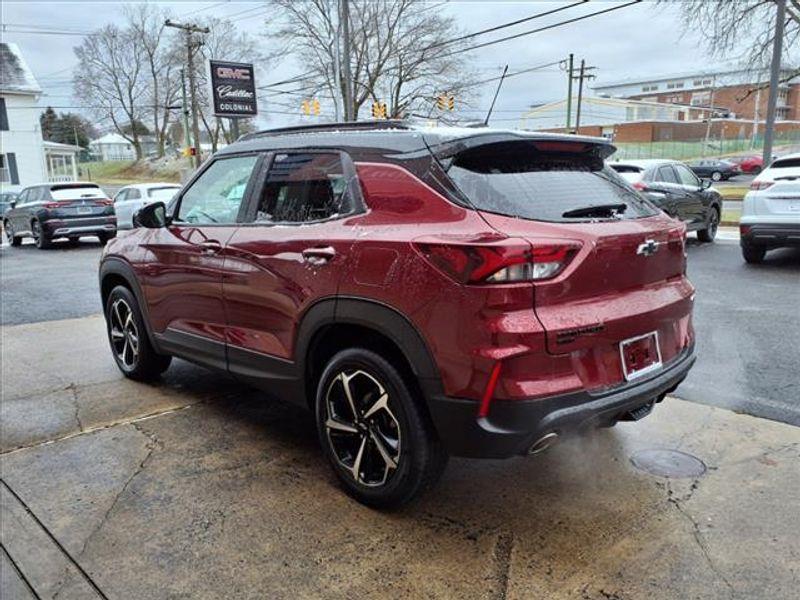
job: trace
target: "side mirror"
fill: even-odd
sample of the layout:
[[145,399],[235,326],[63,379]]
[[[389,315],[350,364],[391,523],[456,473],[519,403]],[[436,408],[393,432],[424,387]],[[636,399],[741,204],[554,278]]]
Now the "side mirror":
[[11,200],[9,204],[10,208],[15,208],[17,201],[15,200]]
[[704,179],[706,180],[701,180],[701,182],[700,189],[704,190],[709,188],[711,187],[713,182],[709,179]]
[[166,227],[169,222],[166,211],[166,207],[164,203],[159,201],[143,206],[134,213],[132,219],[134,228],[140,227],[147,228],[159,228]]

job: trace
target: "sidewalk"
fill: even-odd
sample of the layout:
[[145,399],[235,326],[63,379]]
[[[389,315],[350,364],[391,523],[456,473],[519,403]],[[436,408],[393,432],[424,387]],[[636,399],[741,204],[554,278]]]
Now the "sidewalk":
[[[644,598],[796,598],[800,583],[800,518],[800,428],[668,398],[645,419],[561,443],[540,457],[502,461],[452,460],[440,485],[420,502],[399,512],[383,513],[361,507],[339,491],[320,454],[311,416],[287,405],[272,402],[230,380],[183,363],[175,364],[161,385],[149,386],[122,380],[109,357],[100,316],[3,328],[2,477],[2,571],[0,596],[25,598],[25,579],[42,598],[195,598],[414,597],[639,599]],[[684,476],[657,477],[632,465],[654,456],[650,469],[684,470]],[[705,464],[705,472],[690,472],[694,456]],[[687,455],[651,452],[679,450]]]

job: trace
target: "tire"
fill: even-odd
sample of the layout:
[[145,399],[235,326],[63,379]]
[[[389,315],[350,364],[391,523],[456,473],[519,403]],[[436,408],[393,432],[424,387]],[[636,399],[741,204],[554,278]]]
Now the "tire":
[[701,242],[710,243],[714,241],[717,233],[720,219],[719,211],[715,208],[711,208],[707,217],[706,228],[698,231],[698,238]]
[[750,174],[758,175],[762,171],[762,167],[758,166],[757,166],[752,169],[751,168]]
[[135,296],[127,287],[117,286],[110,293],[105,306],[105,315],[109,342],[113,357],[118,367],[126,377],[136,380],[146,381],[155,379],[169,367],[172,357],[156,353],[149,340],[141,311]]
[[721,172],[715,171],[711,173],[711,179],[716,182],[717,182],[723,179],[723,176]]
[[[320,444],[334,472],[347,493],[363,504],[376,508],[395,508],[411,502],[436,483],[444,470],[448,458],[417,395],[394,366],[381,356],[367,349],[353,348],[339,352],[329,361],[319,381],[316,397],[316,417]],[[353,403],[349,402],[346,389],[350,390]]]
[[760,264],[763,260],[767,251],[765,247],[751,244],[742,244],[741,249],[744,260],[749,264]]
[[20,246],[22,241],[21,237],[16,235],[14,231],[12,223],[10,221],[6,220],[3,225],[8,242],[11,246],[16,247]]
[[101,245],[105,246],[111,237],[107,234],[103,233],[98,233],[97,236],[99,240]]
[[38,249],[43,250],[52,247],[52,240],[44,233],[38,220],[33,220],[31,223],[31,231],[33,235],[35,243]]

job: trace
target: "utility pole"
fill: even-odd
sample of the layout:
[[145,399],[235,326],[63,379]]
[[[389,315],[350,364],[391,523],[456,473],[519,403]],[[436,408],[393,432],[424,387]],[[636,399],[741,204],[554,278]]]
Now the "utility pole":
[[705,138],[702,150],[702,157],[706,156],[709,144],[712,126],[712,119],[714,115],[714,95],[716,84],[716,75],[713,75],[709,98],[709,106],[710,110],[708,116]]
[[[191,146],[189,126],[189,109],[187,95],[185,76],[185,69],[181,68],[180,72],[181,76],[182,96],[182,119],[184,139],[184,147],[188,150]],[[190,154],[189,158],[190,168],[192,164],[192,158]]]
[[776,0],[777,8],[770,79],[767,113],[767,117],[765,125],[763,153],[762,158],[765,169],[771,161],[774,135],[774,129],[782,51],[782,45],[784,34],[784,28],[786,0]]
[[191,101],[192,123],[192,131],[194,139],[194,164],[195,168],[199,168],[201,159],[200,152],[200,140],[196,83],[196,75],[194,67],[194,53],[197,47],[201,46],[203,42],[195,42],[192,38],[192,33],[209,33],[209,29],[192,24],[181,24],[167,19],[164,24],[168,27],[172,27],[185,31],[187,51],[187,62]]
[[350,121],[354,120],[353,86],[350,61],[351,57],[351,46],[349,16],[349,0],[340,0],[340,18],[342,26],[343,48],[342,77],[344,80],[344,117],[345,121]]
[[566,126],[566,133],[570,133],[571,129],[571,120],[572,98],[573,63],[574,55],[570,52],[568,59],[568,80],[567,103]]
[[596,76],[587,73],[587,71],[593,70],[597,67],[585,67],[585,59],[581,59],[580,73],[578,77],[579,82],[577,103],[576,112],[576,117],[575,132],[579,133],[581,114],[583,95],[583,85],[584,79],[592,79]]

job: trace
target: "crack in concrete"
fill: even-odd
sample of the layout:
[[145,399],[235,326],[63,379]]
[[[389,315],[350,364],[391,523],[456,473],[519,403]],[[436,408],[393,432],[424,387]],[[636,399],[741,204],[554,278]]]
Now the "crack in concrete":
[[64,389],[70,392],[71,396],[71,400],[74,408],[74,418],[77,424],[79,431],[83,433],[84,428],[79,415],[80,407],[79,403],[77,386],[73,383],[71,383]]
[[513,531],[501,530],[498,534],[493,553],[493,575],[498,587],[494,597],[500,600],[504,600],[507,598],[512,555],[514,543]]
[[691,499],[696,491],[699,487],[700,478],[695,478],[690,485],[689,492],[680,499],[674,493],[671,486],[670,480],[667,480],[667,486],[668,500],[690,524],[693,538],[696,544],[700,549],[707,564],[713,573],[725,584],[729,591],[731,598],[736,598],[736,593],[735,588],[728,578],[718,569],[711,555],[699,525],[692,515],[686,509],[684,504]]
[[167,415],[211,402],[215,400],[211,399],[206,401],[200,401],[190,404],[175,407],[138,416],[93,427],[83,428],[80,431],[71,433],[48,440],[38,442],[24,446],[20,446],[0,452],[0,456],[4,456],[31,449],[52,444],[58,442],[112,428],[125,425],[134,425],[142,421]]
[[[74,558],[76,562],[82,557],[93,538],[97,535],[107,522],[122,496],[124,495],[133,481],[146,467],[156,447],[162,445],[154,434],[145,430],[136,422],[130,423],[136,431],[148,438],[146,446],[146,454],[132,474],[125,482],[122,487],[113,498],[111,503],[98,523],[88,535]],[[53,596],[53,600],[56,600],[61,592],[66,581],[62,580]]]

